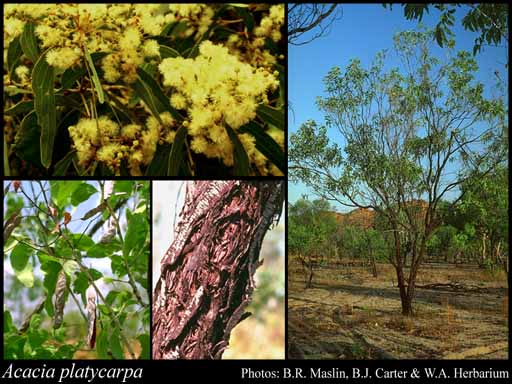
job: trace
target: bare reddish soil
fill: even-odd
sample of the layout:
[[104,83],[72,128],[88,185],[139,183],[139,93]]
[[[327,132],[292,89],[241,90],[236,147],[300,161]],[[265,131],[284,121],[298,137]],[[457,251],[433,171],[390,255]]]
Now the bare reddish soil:
[[305,289],[304,276],[298,263],[291,256],[289,271],[288,325],[290,358],[323,359],[508,359],[508,288],[506,275],[503,271],[493,272],[470,266],[439,265],[423,266],[418,275],[418,287],[414,303],[415,317],[408,318],[401,315],[401,305],[394,271],[390,265],[378,264],[379,275],[376,279],[362,267],[320,268],[316,270],[312,288]]

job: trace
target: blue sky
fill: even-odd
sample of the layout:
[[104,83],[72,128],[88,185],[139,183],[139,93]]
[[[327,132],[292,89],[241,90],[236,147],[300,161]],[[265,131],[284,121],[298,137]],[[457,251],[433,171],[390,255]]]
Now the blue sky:
[[[292,108],[288,110],[289,135],[297,130],[306,120],[312,119],[323,125],[323,113],[318,111],[315,104],[316,96],[324,96],[323,78],[333,66],[338,66],[343,70],[351,58],[359,58],[364,69],[369,66],[377,53],[383,49],[393,48],[393,34],[406,30],[417,29],[418,22],[405,20],[401,6],[395,5],[392,11],[385,9],[379,4],[345,4],[341,6],[343,14],[341,19],[334,22],[329,34],[302,46],[289,45],[288,50],[289,69],[288,90],[288,98]],[[499,71],[502,79],[507,79],[508,75],[505,66],[507,59],[507,47],[498,48],[486,46],[476,57],[479,68],[477,79],[486,85],[495,83],[495,70]],[[467,10],[463,7],[457,11],[454,29],[456,44],[455,49],[472,51],[474,40],[479,34],[465,31],[461,24],[461,20]],[[289,202],[293,203],[304,194],[313,198],[313,192],[300,183],[296,184],[289,182]],[[439,19],[439,12],[431,8],[430,13],[423,16],[422,24],[427,27],[434,27]],[[435,45],[432,53],[438,57],[443,57],[443,50]],[[348,210],[340,206],[335,207],[340,211]],[[396,62],[390,62],[391,66],[396,66]]]

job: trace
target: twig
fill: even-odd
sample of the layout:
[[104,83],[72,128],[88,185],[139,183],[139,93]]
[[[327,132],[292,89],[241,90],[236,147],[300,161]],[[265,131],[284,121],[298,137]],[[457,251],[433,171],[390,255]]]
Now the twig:
[[34,315],[39,313],[43,309],[45,301],[46,301],[46,296],[35,308],[27,317],[22,324],[18,332],[21,334],[22,333],[26,332],[30,324],[31,320],[31,319]]

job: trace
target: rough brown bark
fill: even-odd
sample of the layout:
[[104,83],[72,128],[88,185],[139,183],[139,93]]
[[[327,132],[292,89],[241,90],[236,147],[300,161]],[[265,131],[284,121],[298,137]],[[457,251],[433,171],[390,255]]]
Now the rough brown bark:
[[282,181],[197,181],[187,183],[185,201],[176,230],[176,237],[161,262],[161,275],[157,283],[153,296],[153,359],[220,359],[228,344],[232,329],[247,316],[245,310],[250,301],[254,287],[253,275],[260,264],[259,255],[264,235],[281,212],[284,197]]

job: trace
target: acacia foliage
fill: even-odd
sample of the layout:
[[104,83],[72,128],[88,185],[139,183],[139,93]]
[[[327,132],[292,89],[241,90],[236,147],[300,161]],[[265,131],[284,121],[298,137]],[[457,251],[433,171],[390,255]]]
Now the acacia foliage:
[[[4,221],[16,214],[18,223],[6,234],[4,225],[4,265],[10,265],[13,275],[5,281],[4,298],[7,305],[4,309],[4,359],[72,359],[77,352],[102,359],[149,358],[149,324],[150,320],[148,294],[149,232],[149,183],[140,181],[89,181],[15,181],[5,184],[4,203],[6,207]],[[97,340],[95,354],[88,351],[85,341],[87,318],[84,310],[86,302],[85,292],[91,284],[97,289]],[[63,271],[66,278],[66,300],[63,326],[50,330],[57,310],[54,299],[58,276]],[[31,301],[30,305],[15,306],[14,302]],[[74,311],[78,306],[80,310],[78,314]]]

